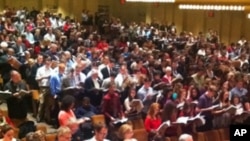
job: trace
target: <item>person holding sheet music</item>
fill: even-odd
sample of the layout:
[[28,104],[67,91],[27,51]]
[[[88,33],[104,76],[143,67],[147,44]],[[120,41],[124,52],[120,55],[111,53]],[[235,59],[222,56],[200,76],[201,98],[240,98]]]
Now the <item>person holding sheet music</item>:
[[204,115],[205,117],[206,122],[205,125],[201,126],[197,128],[197,131],[204,131],[211,130],[213,127],[213,113],[212,115],[213,108],[211,108],[213,105],[213,98],[216,91],[216,87],[214,85],[210,85],[207,90],[203,95],[201,95],[198,101],[198,104],[196,108],[196,112],[199,113],[201,112],[201,115]]
[[116,119],[123,118],[124,116],[121,102],[120,101],[119,93],[118,95],[115,91],[115,84],[113,83],[111,83],[109,87],[108,93],[106,94],[105,95],[102,100],[102,112],[105,116],[107,123],[115,121]]
[[223,92],[219,95],[219,101],[214,104],[219,104],[219,108],[216,108],[214,112],[213,126],[214,128],[218,128],[229,127],[229,125],[231,121],[231,117],[230,113],[225,112],[225,108],[229,107],[230,105],[229,96],[229,92],[227,91]]
[[125,114],[129,114],[137,112],[135,108],[135,106],[134,108],[132,104],[131,106],[133,99],[137,99],[137,97],[136,90],[132,88],[131,88],[129,92],[129,94],[127,98],[125,99],[124,104],[125,110]]
[[[171,101],[170,101],[166,102],[166,103],[163,108],[162,114],[161,117],[162,115],[162,120],[165,121],[175,122],[177,119],[178,114],[178,110],[176,106],[177,106],[175,102]],[[173,136],[177,136],[177,132],[178,126],[176,125],[171,125],[171,126],[167,128],[165,132],[165,136],[169,137]]]
[[29,94],[28,89],[26,84],[22,79],[20,73],[16,71],[11,71],[11,80],[4,86],[4,90],[12,93],[12,97],[6,99],[8,111],[8,116],[12,119],[22,119],[20,120],[26,119],[27,113],[27,100],[24,96],[27,94]]
[[159,135],[157,131],[158,127],[161,125],[162,121],[161,117],[159,113],[160,111],[160,107],[158,103],[152,103],[150,106],[145,120],[144,123],[145,128],[148,133],[148,141],[152,141],[153,139]]
[[151,82],[150,80],[146,78],[145,80],[144,78],[144,85],[138,90],[137,95],[139,99],[143,102],[144,107],[142,113],[145,114],[148,110],[148,109],[153,102],[152,100],[154,95],[154,92],[152,87],[151,86]]

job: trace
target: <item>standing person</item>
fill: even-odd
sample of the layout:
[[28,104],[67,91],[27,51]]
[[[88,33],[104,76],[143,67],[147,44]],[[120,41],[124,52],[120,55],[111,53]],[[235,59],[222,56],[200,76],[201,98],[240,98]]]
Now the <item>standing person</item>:
[[51,95],[48,95],[48,97],[46,99],[48,103],[46,106],[45,111],[47,117],[45,118],[50,122],[54,122],[51,124],[56,125],[57,125],[57,117],[59,110],[59,102],[61,98],[61,88],[62,80],[65,70],[65,64],[61,63],[58,68],[59,71],[52,74],[50,78],[50,91]]
[[4,90],[7,91],[11,92],[12,96],[8,98],[7,97],[6,103],[7,101],[8,115],[11,119],[18,119],[22,120],[26,119],[27,113],[27,100],[25,96],[22,94],[28,94],[28,89],[26,84],[22,79],[20,73],[16,71],[12,71],[11,74],[11,80],[5,85]]
[[157,128],[161,125],[162,121],[160,116],[159,113],[160,107],[158,103],[155,103],[151,104],[149,108],[148,113],[144,122],[145,127],[147,132],[149,133],[148,135],[148,139],[149,141],[153,140],[156,135],[158,134],[157,132]]
[[108,127],[107,129],[106,125],[102,124],[97,124],[99,125],[94,125],[94,129],[95,135],[90,139],[85,141],[111,141],[106,139],[105,139],[108,133]]
[[210,85],[212,86],[209,86],[208,90],[202,95],[200,97],[198,101],[198,104],[196,108],[196,112],[199,113],[201,112],[201,116],[202,115],[206,116],[204,117],[206,121],[206,123],[204,125],[197,128],[198,131],[207,131],[212,129],[213,127],[213,109],[211,108],[213,105],[213,99],[216,89],[214,85]]
[[61,107],[61,109],[58,115],[58,119],[60,127],[61,126],[66,126],[70,128],[72,135],[72,140],[76,141],[80,140],[84,139],[83,138],[79,129],[79,125],[85,122],[84,118],[77,119],[72,109],[73,109],[74,105],[75,99],[74,97],[70,95],[66,95],[62,100]]

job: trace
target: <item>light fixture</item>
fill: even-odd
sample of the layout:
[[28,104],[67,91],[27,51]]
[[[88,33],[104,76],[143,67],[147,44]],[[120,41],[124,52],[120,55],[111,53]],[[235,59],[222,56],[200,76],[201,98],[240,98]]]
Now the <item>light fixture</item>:
[[250,19],[250,13],[248,13],[247,16],[248,19]]
[[183,9],[196,10],[210,10],[225,11],[243,11],[245,10],[245,6],[235,5],[196,5],[184,4],[180,4],[179,7],[179,9]]
[[176,1],[174,0],[126,0],[126,2],[146,2],[150,3],[153,2],[166,3],[173,3]]

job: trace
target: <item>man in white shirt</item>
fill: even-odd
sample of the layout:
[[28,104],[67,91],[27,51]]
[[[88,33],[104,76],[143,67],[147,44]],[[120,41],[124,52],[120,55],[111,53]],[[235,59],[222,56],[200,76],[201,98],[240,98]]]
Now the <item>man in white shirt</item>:
[[96,126],[94,128],[95,134],[91,139],[85,141],[110,141],[107,139],[105,139],[108,133],[108,131],[107,127],[103,124],[94,125]]
[[51,67],[51,58],[46,58],[45,61],[45,65],[41,67],[37,70],[36,78],[35,78],[39,85],[40,89],[39,103],[38,114],[39,112],[37,119],[38,117],[38,121],[42,119],[43,118],[44,110],[44,102],[46,94],[48,94],[49,90],[49,80],[50,76],[53,72],[53,69]]
[[55,36],[52,31],[52,28],[49,28],[48,31],[48,33],[44,35],[44,40],[52,42],[55,42],[56,40]]

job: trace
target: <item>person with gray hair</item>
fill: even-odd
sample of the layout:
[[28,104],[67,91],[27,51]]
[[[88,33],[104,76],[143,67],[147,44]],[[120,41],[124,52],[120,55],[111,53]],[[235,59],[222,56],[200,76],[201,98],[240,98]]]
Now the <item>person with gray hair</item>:
[[191,135],[187,134],[184,134],[180,135],[180,136],[178,141],[193,141],[193,137]]

